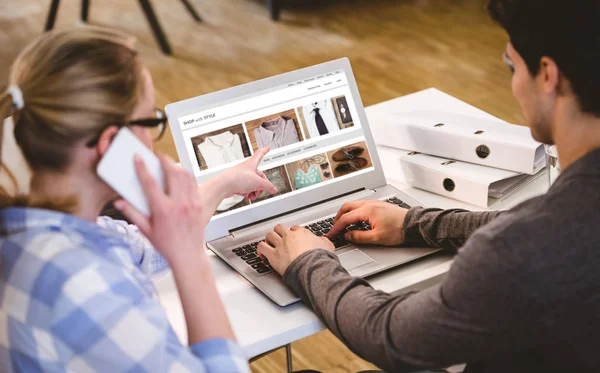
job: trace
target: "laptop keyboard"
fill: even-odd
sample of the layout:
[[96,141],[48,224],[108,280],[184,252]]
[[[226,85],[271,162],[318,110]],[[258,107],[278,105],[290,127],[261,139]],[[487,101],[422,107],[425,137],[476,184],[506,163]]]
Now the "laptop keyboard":
[[259,274],[265,274],[273,271],[267,260],[264,260],[258,256],[256,252],[258,244],[263,241],[258,241],[244,246],[233,249],[233,252],[243,260],[250,266]]
[[[244,261],[260,275],[268,274],[273,270],[268,261],[259,257],[256,252],[258,245],[262,240],[233,249],[233,252]],[[349,226],[336,237],[331,238],[331,240],[337,250],[350,244],[343,236],[347,232],[357,230],[361,230],[366,231],[371,229],[370,223],[365,222],[361,222]],[[309,224],[304,227],[313,233],[318,236],[324,236],[330,231],[333,226],[334,221],[334,217],[331,217]],[[405,208],[410,208],[410,206],[395,196],[383,201]]]

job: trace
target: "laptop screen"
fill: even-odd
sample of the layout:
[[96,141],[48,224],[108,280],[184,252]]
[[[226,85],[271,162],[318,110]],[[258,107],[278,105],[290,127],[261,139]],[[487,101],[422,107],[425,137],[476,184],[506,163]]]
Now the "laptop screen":
[[272,195],[264,193],[252,202],[242,196],[234,196],[225,200],[218,208],[215,219],[251,209],[311,190],[326,187],[342,180],[348,179],[373,170],[373,164],[346,75],[343,70],[337,70],[278,87],[204,108],[195,113],[177,118],[185,143],[185,152],[189,158],[194,176],[201,183],[238,164],[262,147],[270,146],[271,150],[264,159],[259,168],[276,187],[279,193]]

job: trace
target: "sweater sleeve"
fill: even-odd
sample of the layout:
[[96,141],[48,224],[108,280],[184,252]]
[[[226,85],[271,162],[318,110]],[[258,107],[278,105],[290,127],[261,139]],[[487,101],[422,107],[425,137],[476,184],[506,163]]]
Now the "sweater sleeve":
[[[394,295],[375,290],[364,280],[349,275],[340,264],[335,254],[322,250],[309,251],[297,258],[284,273],[284,280],[323,321],[332,332],[359,356],[377,365],[385,371],[397,373],[441,368],[460,363],[481,361],[492,356],[515,353],[525,346],[540,343],[541,338],[536,332],[535,317],[540,311],[522,290],[518,264],[508,258],[514,253],[501,238],[476,233],[458,253],[447,276],[441,284],[418,293]],[[511,305],[511,312],[506,312],[506,305]]]
[[453,209],[445,210],[430,208],[415,207],[409,210],[406,216],[404,226],[405,246],[428,246],[455,250],[462,246],[475,230],[483,226],[503,213],[502,211],[496,211],[474,212],[458,209]]

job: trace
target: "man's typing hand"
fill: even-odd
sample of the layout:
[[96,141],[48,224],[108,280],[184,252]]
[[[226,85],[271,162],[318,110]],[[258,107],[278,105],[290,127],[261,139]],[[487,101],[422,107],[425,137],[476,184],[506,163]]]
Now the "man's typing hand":
[[343,232],[350,225],[362,222],[367,222],[371,225],[372,229],[368,231],[357,230],[348,232],[344,234],[344,238],[349,241],[361,244],[372,244],[390,246],[395,246],[403,244],[405,239],[403,231],[405,218],[408,210],[383,201],[357,201],[345,203],[336,216],[334,224],[331,230],[327,235],[329,239]]
[[306,252],[318,249],[324,249],[332,252],[336,249],[329,239],[322,237],[318,237],[306,229],[298,226],[294,226],[289,229],[279,223],[274,229],[274,231],[270,232],[266,235],[265,241],[260,243],[257,251],[259,255],[266,258],[270,264],[282,276],[290,264],[301,255]]

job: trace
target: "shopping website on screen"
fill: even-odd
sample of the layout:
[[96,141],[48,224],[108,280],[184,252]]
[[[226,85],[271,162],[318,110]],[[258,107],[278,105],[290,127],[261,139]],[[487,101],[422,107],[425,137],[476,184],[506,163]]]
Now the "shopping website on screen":
[[353,98],[344,72],[340,70],[283,86],[277,89],[262,92],[179,118],[187,151],[197,180],[200,184],[228,168],[235,166],[261,148],[269,146],[271,150],[264,159],[259,168],[276,187],[278,191],[275,195],[264,193],[252,202],[242,196],[234,196],[225,200],[218,208],[217,215],[223,216],[279,200],[291,195],[317,188],[373,170],[373,165]]

